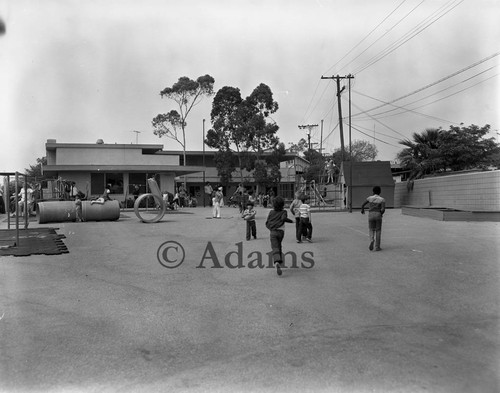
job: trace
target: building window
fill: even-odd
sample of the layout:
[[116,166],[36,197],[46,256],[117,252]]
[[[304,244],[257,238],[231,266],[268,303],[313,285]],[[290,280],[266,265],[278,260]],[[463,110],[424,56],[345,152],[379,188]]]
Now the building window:
[[105,181],[104,173],[91,173],[91,194],[97,194],[101,195],[104,191]]
[[106,180],[106,184],[110,189],[110,193],[113,194],[123,194],[123,173],[106,173],[105,176]]
[[149,192],[151,192],[147,186],[147,179],[153,177],[156,181],[161,190],[160,177],[154,174],[142,173],[129,173],[129,180],[128,193],[132,195],[135,189],[135,185],[139,187],[139,193],[142,194]]
[[109,187],[111,194],[123,194],[123,173],[91,173],[91,193],[95,195],[97,194],[99,195],[104,192],[105,187]]
[[292,183],[279,183],[278,186],[278,195],[282,196],[285,199],[294,199],[294,184]]

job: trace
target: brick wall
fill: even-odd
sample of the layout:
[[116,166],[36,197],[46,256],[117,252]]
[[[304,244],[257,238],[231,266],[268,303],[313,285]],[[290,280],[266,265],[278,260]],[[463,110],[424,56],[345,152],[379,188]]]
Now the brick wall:
[[406,182],[396,183],[394,198],[394,206],[397,208],[406,205],[424,207],[430,206],[435,207],[443,207],[471,211],[500,211],[500,170],[494,171],[478,172],[437,177],[414,180],[413,191],[408,191]]

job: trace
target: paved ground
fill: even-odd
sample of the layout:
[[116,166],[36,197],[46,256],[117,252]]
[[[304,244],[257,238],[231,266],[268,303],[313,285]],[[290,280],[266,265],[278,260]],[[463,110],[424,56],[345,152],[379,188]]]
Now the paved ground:
[[[295,244],[292,223],[288,227],[283,248],[297,254],[297,268],[288,268],[280,278],[273,269],[246,266],[259,264],[259,254],[265,265],[270,245],[264,223],[267,212],[258,208],[258,240],[244,241],[244,224],[233,209],[223,208],[223,220],[211,220],[208,208],[189,209],[192,214],[171,214],[158,224],[141,224],[131,212],[117,222],[42,224],[59,228],[71,253],[54,256],[6,257],[0,258],[0,391],[101,392],[414,392],[500,392],[499,279],[500,223],[443,222],[401,215],[400,209],[385,213],[381,253],[368,251],[367,218],[359,213],[316,213],[313,217],[314,243]],[[171,270],[158,263],[157,251],[162,244],[173,239],[184,248],[185,258],[180,266]],[[159,256],[174,261],[177,251],[164,245]],[[238,244],[241,240],[241,262],[246,267],[233,269],[224,265],[227,253],[229,264],[238,264]]]

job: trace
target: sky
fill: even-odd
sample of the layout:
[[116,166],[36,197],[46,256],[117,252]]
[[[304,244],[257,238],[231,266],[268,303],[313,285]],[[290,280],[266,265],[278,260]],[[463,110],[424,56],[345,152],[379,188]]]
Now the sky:
[[[500,2],[493,0],[188,0],[181,1],[159,0],[85,0],[0,0],[0,19],[6,26],[0,37],[0,171],[23,171],[45,155],[45,143],[49,138],[61,143],[123,143],[162,144],[166,150],[182,150],[181,146],[171,139],[153,135],[151,120],[157,115],[177,108],[175,102],[160,97],[160,91],[185,76],[194,79],[209,73],[215,80],[214,91],[226,86],[238,87],[245,98],[262,82],[270,87],[280,108],[271,118],[279,125],[278,137],[287,146],[307,137],[306,130],[310,129],[312,146],[328,154],[341,146],[335,80],[321,78],[352,75],[350,90],[347,78],[340,81],[344,137],[348,148],[350,130],[352,140],[366,140],[377,145],[379,160],[394,160],[402,147],[398,142],[428,128],[491,124],[491,136],[498,141],[500,134],[499,116]],[[211,96],[195,106],[187,119],[187,150],[203,150],[203,118],[206,131],[210,129]],[[349,124],[349,90],[351,94],[351,128]]]

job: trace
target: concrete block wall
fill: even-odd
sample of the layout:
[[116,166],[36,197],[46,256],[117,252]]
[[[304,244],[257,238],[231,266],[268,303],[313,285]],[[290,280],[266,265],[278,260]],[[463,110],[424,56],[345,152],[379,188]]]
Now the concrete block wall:
[[407,182],[397,183],[395,188],[394,205],[397,208],[406,205],[410,206],[429,207],[443,207],[461,210],[474,211],[500,211],[500,170],[494,171],[478,172],[437,177],[414,180],[413,191],[407,191]]

